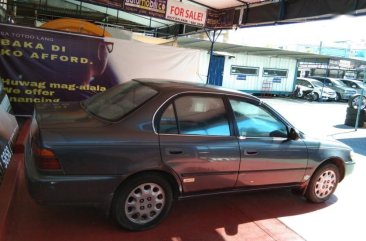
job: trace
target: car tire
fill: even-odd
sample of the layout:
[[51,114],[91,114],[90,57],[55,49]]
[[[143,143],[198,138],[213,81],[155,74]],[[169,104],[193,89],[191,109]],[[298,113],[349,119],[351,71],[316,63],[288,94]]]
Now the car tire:
[[[358,109],[358,107],[359,97],[362,95],[355,95],[351,97],[348,101],[348,106],[353,109]],[[365,109],[366,107],[366,97],[364,96],[362,96],[362,98],[361,109]]]
[[[346,119],[345,121],[345,125],[353,127],[357,126],[356,125],[356,119]],[[363,127],[364,125],[364,121],[365,120],[359,119],[357,127]]]
[[318,101],[319,99],[319,94],[317,93],[313,93],[313,101]]
[[[356,119],[357,117],[358,111],[359,110],[348,107],[346,113],[346,119]],[[366,111],[364,110],[360,110],[360,113],[359,118],[361,119],[365,119],[366,113]]]
[[327,201],[334,192],[337,186],[340,179],[339,169],[333,164],[325,164],[325,165],[316,170],[311,179],[308,185],[305,195],[306,199],[311,202],[316,203],[321,203]]
[[340,102],[342,99],[341,100],[341,95],[337,92],[336,91],[336,96],[335,100],[336,102]]
[[140,231],[149,229],[160,223],[166,216],[169,212],[171,208],[173,200],[173,195],[172,188],[169,182],[164,179],[163,177],[156,174],[148,173],[150,174],[140,175],[136,176],[128,180],[119,188],[115,194],[112,206],[112,214],[119,225],[124,228],[133,231]]

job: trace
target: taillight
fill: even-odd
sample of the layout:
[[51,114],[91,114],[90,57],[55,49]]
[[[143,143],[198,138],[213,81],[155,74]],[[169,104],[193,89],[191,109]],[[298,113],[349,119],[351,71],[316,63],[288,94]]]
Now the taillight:
[[60,163],[56,157],[56,156],[53,151],[52,151],[48,149],[40,148],[36,146],[33,142],[32,148],[32,152],[33,151],[36,164],[39,169],[44,170],[61,170],[61,166]]

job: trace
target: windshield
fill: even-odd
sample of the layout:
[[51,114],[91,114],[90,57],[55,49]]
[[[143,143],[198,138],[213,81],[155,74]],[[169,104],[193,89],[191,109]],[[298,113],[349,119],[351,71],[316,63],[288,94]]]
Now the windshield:
[[120,119],[128,113],[132,111],[157,94],[157,91],[151,88],[136,81],[130,81],[109,89],[102,93],[95,95],[81,103],[85,110],[90,113],[101,118],[111,121],[115,121]]
[[321,81],[314,80],[310,82],[316,87],[323,87],[323,83],[319,82]]

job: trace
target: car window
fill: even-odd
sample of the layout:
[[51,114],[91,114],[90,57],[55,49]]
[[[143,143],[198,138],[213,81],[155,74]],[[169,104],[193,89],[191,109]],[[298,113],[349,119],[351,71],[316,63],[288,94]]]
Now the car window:
[[297,79],[296,84],[304,86],[303,80],[301,79]]
[[170,104],[165,110],[160,120],[159,129],[159,133],[172,134],[178,134],[178,131],[176,118],[175,116],[173,104]]
[[[192,135],[207,135],[226,136],[230,136],[230,128],[224,103],[222,98],[209,96],[205,97],[199,96],[183,96],[178,98],[174,101],[174,105],[172,104],[167,107],[161,117],[159,128],[159,133],[166,133],[164,134],[174,133]],[[175,116],[174,109],[175,108],[176,115]]]
[[287,137],[287,129],[285,125],[274,117],[273,115],[262,107],[244,101],[236,100],[231,99],[230,103],[234,112],[236,122],[239,133],[240,136],[253,137]]
[[332,81],[335,86],[346,87],[347,85],[341,81],[339,80],[334,80]]
[[102,93],[96,95],[82,102],[82,106],[89,112],[99,117],[107,120],[114,121],[118,120],[128,113],[140,106],[155,95],[157,94],[157,91],[151,88],[136,81],[130,81],[123,84],[118,85]]
[[341,80],[343,83],[349,87],[353,86],[352,85],[352,82],[345,80]]

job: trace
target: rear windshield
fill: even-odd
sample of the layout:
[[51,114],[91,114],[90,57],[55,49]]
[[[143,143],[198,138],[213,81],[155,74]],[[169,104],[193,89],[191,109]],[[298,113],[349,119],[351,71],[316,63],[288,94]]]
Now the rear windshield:
[[111,121],[115,121],[120,119],[128,113],[134,110],[140,106],[145,102],[157,94],[157,91],[151,88],[136,81],[130,81],[109,89],[102,93],[95,95],[81,103],[85,110],[90,113],[103,119]]

